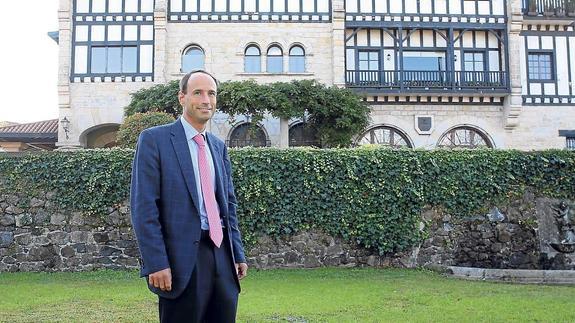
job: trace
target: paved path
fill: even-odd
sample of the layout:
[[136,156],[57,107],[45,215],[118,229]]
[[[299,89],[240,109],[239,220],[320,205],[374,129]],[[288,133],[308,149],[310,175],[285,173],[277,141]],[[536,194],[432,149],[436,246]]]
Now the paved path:
[[533,270],[511,269],[490,269],[466,267],[447,266],[444,271],[446,273],[450,276],[464,279],[507,282],[516,283],[543,284],[575,285],[575,270]]

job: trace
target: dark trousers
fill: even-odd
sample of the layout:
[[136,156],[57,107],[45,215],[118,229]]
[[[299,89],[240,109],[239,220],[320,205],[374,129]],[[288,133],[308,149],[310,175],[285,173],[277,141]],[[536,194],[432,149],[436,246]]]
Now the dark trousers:
[[221,248],[216,248],[211,240],[207,231],[203,231],[199,246],[197,263],[189,282],[182,295],[175,299],[170,299],[159,297],[159,310],[160,322],[165,323],[194,322],[201,323],[222,323],[235,322],[238,299],[239,289],[235,280],[236,271],[232,263],[229,241],[225,233]]

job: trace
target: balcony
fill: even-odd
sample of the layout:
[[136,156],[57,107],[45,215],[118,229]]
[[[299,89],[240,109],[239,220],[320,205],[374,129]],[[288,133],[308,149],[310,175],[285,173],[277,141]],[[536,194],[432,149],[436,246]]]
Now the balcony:
[[575,16],[575,0],[523,0],[523,14],[529,19],[568,19],[572,21]]
[[495,94],[499,93],[504,94],[509,93],[508,74],[506,71],[482,71],[478,72],[470,71],[393,71],[353,70],[346,70],[346,86],[352,89],[356,89],[373,94],[399,93],[420,94],[471,94],[484,93]]

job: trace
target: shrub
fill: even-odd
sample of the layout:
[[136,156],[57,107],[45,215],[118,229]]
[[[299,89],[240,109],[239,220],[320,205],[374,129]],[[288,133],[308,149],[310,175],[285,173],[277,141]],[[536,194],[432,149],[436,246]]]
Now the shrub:
[[[575,152],[554,150],[538,152],[523,152],[508,150],[450,151],[426,151],[375,149],[273,149],[244,148],[230,151],[239,208],[238,215],[246,244],[251,247],[263,233],[275,237],[294,234],[314,227],[383,253],[405,250],[421,241],[422,234],[419,230],[422,210],[427,206],[441,209],[456,218],[485,214],[493,205],[505,206],[529,190],[538,196],[572,199],[575,194]],[[133,150],[117,149],[113,150],[85,150],[77,152],[55,152],[12,157],[0,156],[0,207],[5,196],[21,192],[30,198],[43,192],[54,192],[53,205],[64,210],[81,211],[88,214],[108,214],[109,208],[122,204],[129,195],[130,172]]]
[[148,128],[173,122],[174,118],[169,114],[162,112],[149,112],[145,113],[137,113],[125,118],[124,123],[120,126],[117,137],[118,145],[123,148],[135,148],[139,136],[142,131]]

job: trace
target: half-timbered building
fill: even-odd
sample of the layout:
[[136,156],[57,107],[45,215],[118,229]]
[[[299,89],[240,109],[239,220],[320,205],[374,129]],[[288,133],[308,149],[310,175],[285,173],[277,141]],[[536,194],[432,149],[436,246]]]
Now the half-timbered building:
[[[324,84],[350,88],[362,95],[372,108],[371,126],[355,139],[357,145],[372,144],[421,148],[452,147],[474,148],[479,147],[528,149],[573,148],[575,139],[575,1],[570,0],[158,0],[60,0],[60,61],[59,76],[60,118],[69,121],[68,127],[59,131],[58,147],[104,147],[113,143],[131,93],[142,88],[180,78],[188,71],[199,68],[207,69],[222,80],[255,80],[262,83],[300,79],[316,79]],[[314,135],[300,120],[281,120],[270,118],[258,125],[257,131],[248,131],[249,118],[237,118],[231,125],[226,115],[218,113],[209,124],[210,130],[226,140],[230,146],[290,146],[317,145]]]

